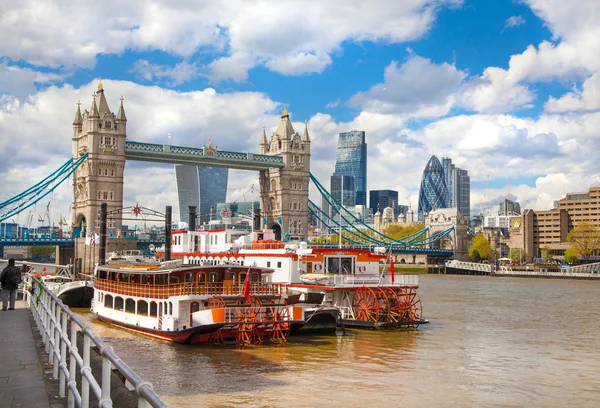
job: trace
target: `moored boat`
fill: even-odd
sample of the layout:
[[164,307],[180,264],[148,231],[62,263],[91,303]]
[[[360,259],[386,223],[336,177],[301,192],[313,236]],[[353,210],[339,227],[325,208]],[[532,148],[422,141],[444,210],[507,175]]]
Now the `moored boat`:
[[95,295],[92,304],[92,311],[100,320],[164,340],[190,344],[208,343],[227,344],[259,344],[263,342],[282,343],[286,341],[292,326],[300,326],[304,324],[300,307],[286,304],[284,296],[286,287],[272,282],[273,269],[263,267],[232,265],[179,265],[167,262],[163,265],[139,265],[121,266],[113,264],[96,267],[94,278]]
[[[422,316],[422,306],[418,292],[419,283],[418,275],[404,274],[395,274],[393,269],[387,267],[388,255],[380,249],[372,251],[368,249],[326,246],[310,246],[306,243],[286,243],[276,240],[273,231],[266,230],[249,233],[231,228],[195,231],[183,230],[174,231],[170,255],[184,264],[224,264],[273,268],[272,282],[280,284],[286,290],[282,295],[288,302],[302,308],[304,325],[298,329],[302,331],[323,330],[334,330],[338,326],[366,328],[415,328],[427,322]],[[163,255],[159,250],[158,257]]]

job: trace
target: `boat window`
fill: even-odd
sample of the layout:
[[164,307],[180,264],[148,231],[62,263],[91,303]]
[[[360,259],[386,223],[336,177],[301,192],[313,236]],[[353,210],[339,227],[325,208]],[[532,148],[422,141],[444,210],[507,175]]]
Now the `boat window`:
[[267,261],[267,265],[265,266],[270,267],[271,266],[271,262],[269,261]]
[[106,295],[104,299],[104,306],[108,308],[113,308],[113,299],[112,295]]
[[163,307],[163,315],[166,315],[167,313],[167,303],[165,302],[162,303]]
[[211,283],[213,283],[217,282],[218,278],[218,274],[215,272],[211,272],[209,278]]
[[256,272],[252,272],[250,276],[250,281],[254,283],[256,283],[260,281],[260,278],[258,273]]
[[206,284],[206,274],[204,273],[199,273],[198,276],[198,283],[204,284],[205,282]]
[[186,273],[185,278],[185,282],[192,282],[193,280],[193,274],[191,272],[187,272],[189,273]]
[[98,277],[101,279],[107,279],[107,271],[103,270],[98,270]]
[[142,300],[139,300],[137,306],[137,314],[147,316],[148,314],[148,304],[146,301]]
[[281,260],[280,262],[279,260],[277,263],[277,268],[281,268],[282,264]]
[[114,302],[114,309],[117,310],[123,310],[124,304],[123,298],[119,297],[115,297]]
[[199,311],[199,302],[192,302],[191,305],[191,313],[193,313]]
[[151,302],[150,305],[150,316],[152,317],[156,317],[157,315],[157,303],[155,302]]
[[169,302],[169,315],[172,315],[173,313],[173,303],[171,302]]
[[132,299],[128,298],[125,302],[125,311],[128,313],[135,313],[135,301]]
[[326,260],[327,270],[329,273],[350,274],[354,272],[354,257],[327,257]]

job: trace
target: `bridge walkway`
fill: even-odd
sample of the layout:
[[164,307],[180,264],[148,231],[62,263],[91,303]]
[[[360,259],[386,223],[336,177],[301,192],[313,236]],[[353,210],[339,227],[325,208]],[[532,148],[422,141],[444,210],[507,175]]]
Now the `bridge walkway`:
[[57,408],[67,407],[67,398],[54,398],[58,393],[58,380],[51,380],[51,372],[48,376],[44,375],[47,359],[42,353],[45,348],[37,346],[41,343],[41,338],[38,333],[26,303],[18,299],[14,310],[0,312],[0,407]]

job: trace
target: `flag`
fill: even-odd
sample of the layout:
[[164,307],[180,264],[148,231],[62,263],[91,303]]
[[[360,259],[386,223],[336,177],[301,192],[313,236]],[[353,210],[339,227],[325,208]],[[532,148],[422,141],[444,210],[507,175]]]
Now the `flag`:
[[392,286],[394,283],[394,275],[395,271],[394,266],[394,258],[392,254],[390,257],[390,268],[391,280]]
[[98,246],[99,244],[100,236],[94,232],[94,246]]
[[45,266],[44,266],[42,270],[42,272],[46,272],[47,270]]
[[172,138],[172,134],[170,133],[168,133],[168,138],[171,139]]
[[250,296],[250,282],[249,277],[250,275],[250,271],[247,272],[244,282],[244,297],[248,300]]

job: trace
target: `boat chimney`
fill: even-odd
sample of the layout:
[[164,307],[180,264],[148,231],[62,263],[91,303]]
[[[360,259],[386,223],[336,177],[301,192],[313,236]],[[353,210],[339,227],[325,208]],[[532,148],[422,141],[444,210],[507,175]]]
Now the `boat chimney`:
[[107,203],[101,203],[100,208],[100,225],[99,223],[100,231],[99,256],[98,262],[100,266],[106,264],[106,242],[107,236],[106,238],[107,230]]
[[189,208],[189,218],[188,223],[189,227],[189,231],[195,231],[196,229],[196,206],[188,206]]
[[172,223],[172,206],[166,206],[165,217],[165,247],[164,260],[168,262],[171,258],[171,243],[172,235],[171,231]]

